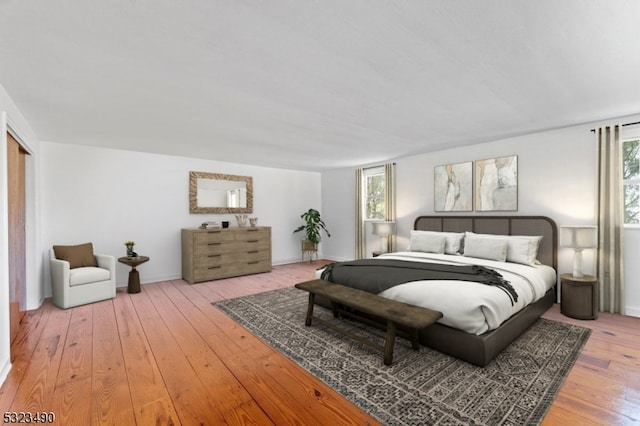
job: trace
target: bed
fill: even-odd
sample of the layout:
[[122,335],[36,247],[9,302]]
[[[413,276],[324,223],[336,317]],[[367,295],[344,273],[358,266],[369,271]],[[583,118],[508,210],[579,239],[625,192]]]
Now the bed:
[[[419,216],[415,220],[411,238],[410,250],[382,255],[364,262],[414,261],[449,264],[468,263],[498,271],[510,287],[509,292],[504,289],[470,283],[458,282],[462,291],[451,301],[447,301],[443,288],[451,288],[451,281],[429,280],[429,292],[419,297],[424,302],[418,302],[414,292],[418,288],[424,289],[423,282],[411,282],[394,286],[377,293],[382,296],[444,312],[444,317],[437,323],[421,331],[420,343],[431,348],[482,367],[486,365],[551,307],[555,300],[557,260],[557,227],[551,218],[540,216],[447,216]],[[510,254],[517,254],[519,249],[509,244],[528,242],[535,243],[536,250],[531,259],[513,258]],[[464,234],[468,247],[460,248],[448,245],[456,243],[450,237]],[[429,248],[433,243],[442,245],[442,237],[446,239],[447,253],[435,253]],[[507,254],[507,246],[511,258],[506,261],[493,257],[493,251]],[[493,307],[490,298],[485,302],[484,296],[493,293],[501,294]],[[474,299],[481,300],[481,308],[471,305]],[[509,238],[491,238],[497,236],[513,236]],[[465,256],[460,256],[459,251],[465,251]],[[478,258],[474,257],[474,249]]]

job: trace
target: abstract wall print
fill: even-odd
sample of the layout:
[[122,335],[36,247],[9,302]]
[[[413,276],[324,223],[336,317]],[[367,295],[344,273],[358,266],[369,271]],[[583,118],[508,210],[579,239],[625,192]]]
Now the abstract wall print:
[[465,162],[465,163],[451,164],[439,166],[435,166],[434,193],[434,211],[473,211],[473,162]]
[[475,170],[476,200],[475,205],[476,211],[516,211],[518,208],[518,167],[517,156],[510,156],[476,161]]

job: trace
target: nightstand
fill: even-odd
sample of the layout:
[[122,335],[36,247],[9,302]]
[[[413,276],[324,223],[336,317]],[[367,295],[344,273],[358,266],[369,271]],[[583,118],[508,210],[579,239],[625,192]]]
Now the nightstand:
[[572,277],[572,274],[561,274],[561,313],[567,316],[578,319],[597,319],[598,307],[598,282],[595,276],[585,275],[581,278]]

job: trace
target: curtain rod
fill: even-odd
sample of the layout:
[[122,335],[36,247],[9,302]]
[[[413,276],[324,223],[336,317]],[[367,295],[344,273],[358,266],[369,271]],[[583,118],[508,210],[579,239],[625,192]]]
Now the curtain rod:
[[[634,122],[622,124],[621,127],[624,127],[634,125],[640,124],[640,121],[636,122]],[[596,129],[591,129],[590,131],[595,133]]]
[[[388,164],[388,163],[384,163],[384,164],[374,165],[376,166],[363,167],[362,170],[366,170],[375,168],[384,167],[385,164]],[[396,165],[396,163],[394,162],[389,163],[391,164]]]

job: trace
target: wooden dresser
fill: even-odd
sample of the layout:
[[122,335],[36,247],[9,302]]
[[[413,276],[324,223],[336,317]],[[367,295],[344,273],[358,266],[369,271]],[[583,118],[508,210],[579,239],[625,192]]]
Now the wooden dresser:
[[235,227],[233,228],[205,229],[192,228],[188,229],[182,229],[182,278],[191,284],[198,282],[271,271],[271,227]]

